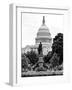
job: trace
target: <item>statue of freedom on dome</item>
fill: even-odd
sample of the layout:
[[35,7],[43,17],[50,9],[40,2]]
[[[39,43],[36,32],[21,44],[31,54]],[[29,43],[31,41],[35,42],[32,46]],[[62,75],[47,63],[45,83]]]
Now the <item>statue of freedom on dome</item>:
[[42,43],[40,42],[38,49],[38,54],[41,55],[42,55]]

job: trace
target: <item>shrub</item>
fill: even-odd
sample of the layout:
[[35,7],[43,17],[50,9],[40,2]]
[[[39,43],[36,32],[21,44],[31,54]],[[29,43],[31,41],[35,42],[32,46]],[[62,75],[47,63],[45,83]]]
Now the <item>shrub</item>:
[[52,56],[52,52],[50,51],[47,55],[43,56],[45,57],[43,58],[45,63],[50,63],[49,60],[50,60]]
[[29,53],[28,51],[26,55],[27,57],[30,61],[30,62],[33,66],[38,60],[38,54],[33,51],[30,51]]
[[22,55],[22,59],[21,57],[22,63],[21,61],[22,66],[21,64],[22,68],[22,71],[26,71],[26,69],[28,69],[29,60],[23,53]]
[[59,58],[57,54],[55,52],[50,60],[50,63],[52,67],[53,68],[59,65]]

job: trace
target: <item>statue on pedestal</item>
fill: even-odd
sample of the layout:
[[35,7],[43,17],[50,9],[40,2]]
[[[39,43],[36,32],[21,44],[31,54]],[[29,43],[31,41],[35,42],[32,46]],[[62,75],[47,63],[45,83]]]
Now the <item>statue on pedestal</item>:
[[44,63],[43,56],[42,47],[42,43],[40,42],[38,49],[39,59],[37,63],[38,67],[34,70],[39,71],[46,71],[46,68],[44,68]]
[[44,66],[43,54],[42,49],[42,45],[41,41],[38,48],[39,60],[38,61],[33,68],[35,71],[46,71],[47,70]]

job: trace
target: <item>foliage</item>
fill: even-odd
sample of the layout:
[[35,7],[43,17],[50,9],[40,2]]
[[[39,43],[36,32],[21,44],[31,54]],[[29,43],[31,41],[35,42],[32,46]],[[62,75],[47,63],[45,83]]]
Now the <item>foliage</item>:
[[26,54],[22,54],[22,64],[21,62],[22,66],[21,64],[22,68],[23,69],[25,70],[28,69],[28,63],[30,62],[29,59],[24,55]]
[[59,65],[59,58],[57,54],[55,52],[50,60],[50,63],[52,67],[53,68]]
[[51,52],[47,52],[49,53],[43,57],[45,58],[43,58],[45,63],[51,63],[49,61],[52,56],[52,51],[49,51]]
[[53,40],[52,48],[52,52],[55,53],[57,53],[60,58],[59,63],[60,64],[62,64],[63,60],[63,34],[62,33],[58,33]]
[[33,51],[30,51],[29,53],[28,51],[26,55],[30,61],[30,62],[33,66],[38,60],[38,54]]
[[59,64],[58,70],[63,70],[63,64],[61,64],[60,66]]

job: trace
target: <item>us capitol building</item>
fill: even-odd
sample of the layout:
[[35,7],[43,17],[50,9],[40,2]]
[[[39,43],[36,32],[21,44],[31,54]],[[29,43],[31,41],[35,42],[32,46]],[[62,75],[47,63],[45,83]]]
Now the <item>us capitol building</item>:
[[43,55],[45,55],[50,51],[52,50],[51,45],[52,47],[52,42],[51,33],[49,32],[49,28],[46,26],[45,21],[45,16],[43,16],[42,24],[37,33],[37,37],[35,39],[35,45],[28,45],[24,48],[22,48],[22,53],[27,53],[27,52],[32,50],[38,53],[38,47],[41,41],[42,45]]

